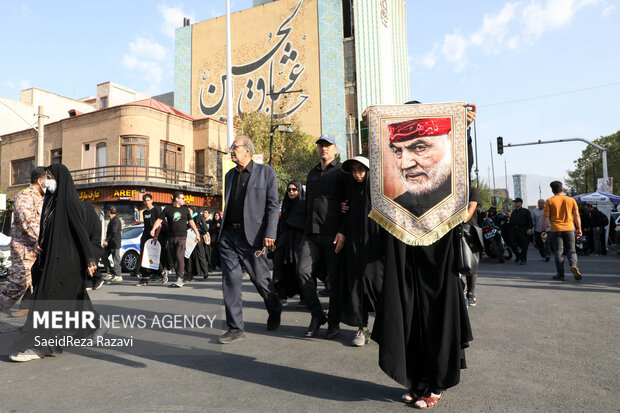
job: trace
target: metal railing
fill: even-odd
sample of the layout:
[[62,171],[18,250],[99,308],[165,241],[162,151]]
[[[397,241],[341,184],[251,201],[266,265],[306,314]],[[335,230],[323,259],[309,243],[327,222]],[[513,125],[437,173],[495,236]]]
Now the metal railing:
[[144,181],[154,183],[162,183],[210,189],[214,186],[210,183],[213,178],[212,176],[177,170],[158,167],[148,166],[116,165],[110,165],[108,166],[82,169],[70,171],[73,179],[76,184],[91,184],[107,182],[124,181]]

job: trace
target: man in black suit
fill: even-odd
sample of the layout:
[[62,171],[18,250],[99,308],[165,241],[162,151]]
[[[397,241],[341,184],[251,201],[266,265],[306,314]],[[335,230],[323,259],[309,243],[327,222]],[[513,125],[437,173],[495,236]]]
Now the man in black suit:
[[393,151],[395,164],[406,191],[393,200],[415,215],[421,216],[451,194],[452,153],[451,124],[451,118],[426,118],[412,120],[389,125],[390,133],[390,147]]
[[278,191],[276,173],[271,167],[253,162],[254,146],[249,138],[240,135],[234,142],[230,149],[231,159],[237,166],[226,173],[225,180],[225,206],[219,244],[222,272],[222,285],[228,330],[219,339],[219,343],[226,344],[245,338],[242,310],[242,265],[249,275],[252,282],[263,299],[269,314],[267,322],[267,330],[272,331],[279,327],[282,305],[277,295],[271,278],[266,255],[269,249],[274,247],[279,213]]

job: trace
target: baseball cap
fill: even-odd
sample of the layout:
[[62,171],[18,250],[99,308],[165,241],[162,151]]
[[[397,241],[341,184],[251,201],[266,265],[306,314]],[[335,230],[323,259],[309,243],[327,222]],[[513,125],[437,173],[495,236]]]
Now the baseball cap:
[[325,133],[326,134],[322,134],[316,142],[316,144],[317,144],[322,141],[328,142],[330,144],[336,145],[336,140],[334,135],[329,134]]

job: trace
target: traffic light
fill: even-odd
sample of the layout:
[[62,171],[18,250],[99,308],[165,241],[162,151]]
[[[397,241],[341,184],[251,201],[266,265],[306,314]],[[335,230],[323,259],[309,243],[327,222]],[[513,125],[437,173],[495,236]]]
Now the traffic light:
[[501,136],[497,138],[497,150],[498,154],[502,155],[504,150],[503,149],[503,139]]

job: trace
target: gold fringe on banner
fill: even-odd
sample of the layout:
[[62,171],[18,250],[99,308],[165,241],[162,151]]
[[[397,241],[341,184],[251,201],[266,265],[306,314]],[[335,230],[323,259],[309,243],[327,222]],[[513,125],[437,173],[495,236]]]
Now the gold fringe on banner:
[[466,209],[450,217],[438,227],[434,229],[431,233],[422,237],[416,237],[401,228],[392,221],[374,209],[372,209],[368,216],[391,234],[401,241],[412,246],[427,246],[431,245],[440,239],[452,229],[464,221],[468,216],[468,211]]

